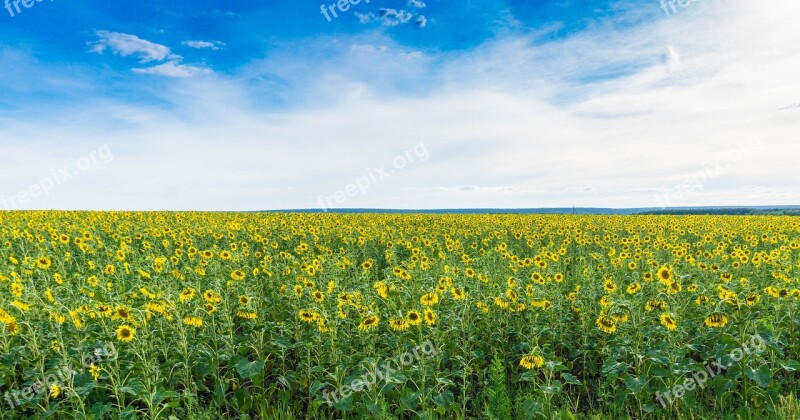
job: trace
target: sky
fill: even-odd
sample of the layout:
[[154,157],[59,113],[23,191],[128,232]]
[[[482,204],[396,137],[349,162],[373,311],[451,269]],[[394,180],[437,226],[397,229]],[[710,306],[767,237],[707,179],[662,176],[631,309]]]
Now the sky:
[[800,24],[800,2],[793,0],[686,0],[564,1],[440,0],[160,1],[8,0],[0,12],[0,209],[171,210],[244,211],[270,209],[390,208],[395,209],[579,207],[648,207],[800,204]]

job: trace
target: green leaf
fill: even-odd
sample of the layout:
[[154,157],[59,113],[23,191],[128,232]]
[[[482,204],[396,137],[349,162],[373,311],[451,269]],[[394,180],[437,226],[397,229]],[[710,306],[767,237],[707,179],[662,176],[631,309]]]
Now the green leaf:
[[610,363],[603,364],[602,372],[609,380],[614,379],[627,370],[629,367],[627,364],[619,362],[614,362]]
[[760,386],[760,387],[765,388],[771,384],[772,380],[772,374],[771,370],[768,365],[765,364],[756,370],[749,368],[745,369],[746,375]]
[[643,390],[647,383],[647,380],[642,378],[638,378],[634,376],[627,376],[624,380],[627,387],[632,393],[637,394]]
[[786,360],[780,362],[782,368],[787,371],[789,372],[800,371],[800,362],[799,362],[795,360]]
[[573,385],[580,385],[582,384],[580,380],[576,377],[569,373],[565,372],[561,374],[563,380],[564,379],[565,383]]
[[451,391],[447,390],[434,397],[434,402],[439,406],[446,409],[447,408],[454,403],[454,395]]
[[246,359],[243,359],[236,364],[235,367],[239,375],[243,378],[249,379],[259,373],[263,370],[265,364],[265,360],[258,360],[254,362],[250,362]]
[[524,382],[534,382],[538,376],[538,371],[533,370],[529,370],[524,372],[520,375],[519,381]]
[[538,387],[546,394],[547,394],[553,395],[558,393],[562,390],[563,386],[562,383],[558,380],[554,380],[550,386],[542,385]]
[[401,394],[400,399],[402,405],[406,408],[410,410],[416,410],[419,406],[419,399],[420,395],[419,391],[415,392],[408,388],[404,388]]
[[547,369],[553,372],[557,372],[561,371],[568,370],[566,366],[564,366],[561,362],[557,361],[547,361],[546,364]]

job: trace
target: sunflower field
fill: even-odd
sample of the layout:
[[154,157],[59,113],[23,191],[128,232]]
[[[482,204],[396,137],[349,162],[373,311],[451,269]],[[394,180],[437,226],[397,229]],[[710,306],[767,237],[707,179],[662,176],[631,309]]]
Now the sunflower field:
[[0,212],[0,418],[497,418],[672,418],[681,417],[798,418],[800,383],[800,219],[790,217],[341,214],[242,213]]

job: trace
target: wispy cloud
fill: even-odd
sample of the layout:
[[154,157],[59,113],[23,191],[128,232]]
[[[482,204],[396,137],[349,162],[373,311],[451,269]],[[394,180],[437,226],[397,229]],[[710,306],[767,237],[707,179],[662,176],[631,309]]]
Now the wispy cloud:
[[[104,53],[107,49],[118,55],[125,57],[132,56],[138,56],[141,63],[147,63],[167,60],[163,63],[144,68],[132,68],[133,73],[179,78],[191,77],[198,74],[211,73],[211,70],[205,67],[182,64],[183,56],[172,53],[169,47],[151,42],[140,38],[136,35],[105,31],[97,31],[98,40],[90,44],[90,51],[100,54]],[[209,48],[217,51],[224,44],[217,42],[195,41],[186,41],[181,44],[194,48]]]
[[208,49],[216,51],[220,50],[227,44],[217,41],[211,41],[191,40],[183,41],[182,44],[191,48],[200,49]]
[[211,73],[211,70],[206,68],[181,64],[177,61],[169,61],[158,65],[147,68],[134,68],[132,71],[136,73],[180,78],[193,76],[199,74],[206,74]]
[[96,32],[98,39],[97,41],[90,43],[90,51],[101,54],[110,49],[112,53],[125,57],[130,56],[137,56],[141,63],[165,60],[170,54],[170,49],[166,46],[154,43],[140,38],[134,35],[101,30]]

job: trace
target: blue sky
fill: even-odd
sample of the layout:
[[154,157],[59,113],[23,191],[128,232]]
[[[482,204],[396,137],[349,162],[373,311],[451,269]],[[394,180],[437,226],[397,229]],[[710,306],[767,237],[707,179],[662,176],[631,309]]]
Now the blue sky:
[[794,156],[800,151],[797,140],[800,117],[800,33],[791,17],[800,16],[797,2],[779,0],[766,5],[751,1],[693,0],[685,5],[654,0],[607,2],[573,1],[427,1],[363,0],[343,11],[331,1],[205,1],[97,2],[52,0],[21,2],[10,0],[0,19],[0,209],[107,209],[238,210],[326,207],[437,208],[477,207],[753,205],[800,204]]

